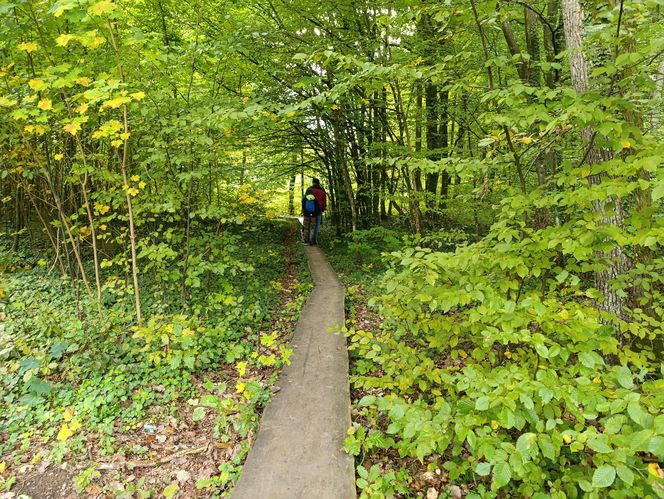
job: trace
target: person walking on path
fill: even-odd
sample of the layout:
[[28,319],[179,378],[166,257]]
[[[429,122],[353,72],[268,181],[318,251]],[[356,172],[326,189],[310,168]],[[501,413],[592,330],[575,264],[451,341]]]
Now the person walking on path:
[[303,226],[304,244],[318,245],[318,238],[319,230],[322,219],[322,214],[326,209],[326,191],[320,186],[320,179],[314,178],[310,187],[308,187],[302,199]]

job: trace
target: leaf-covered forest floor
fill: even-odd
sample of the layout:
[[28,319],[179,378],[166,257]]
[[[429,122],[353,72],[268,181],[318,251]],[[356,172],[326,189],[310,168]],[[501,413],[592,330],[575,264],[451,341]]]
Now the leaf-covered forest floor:
[[[35,402],[24,398],[12,403],[21,392],[9,389],[12,375],[26,365],[26,359],[40,358],[26,346],[21,360],[14,356],[2,366],[4,406],[0,420],[0,496],[4,499],[25,495],[38,498],[87,496],[94,497],[208,497],[229,491],[236,480],[283,361],[290,354],[286,348],[311,285],[307,274],[303,273],[304,257],[293,226],[276,244],[264,245],[249,233],[250,244],[265,257],[264,268],[257,263],[255,276],[263,280],[262,291],[266,309],[255,327],[247,326],[236,350],[226,350],[220,361],[200,370],[179,372],[175,379],[156,366],[147,366],[143,379],[125,393],[117,384],[125,382],[115,374],[98,380],[100,394],[111,399],[115,389],[121,391],[123,402],[114,406],[100,426],[82,408],[85,401],[75,397],[66,402],[54,396],[60,387],[68,384],[57,366],[51,364],[51,375],[43,369],[32,374],[54,388]],[[11,322],[16,311],[16,289],[27,284],[24,278],[49,280],[49,276],[29,259],[5,267],[9,283],[2,318],[5,327]],[[66,351],[63,357],[50,363],[76,363],[72,358],[81,353]],[[85,383],[83,379],[75,379],[67,389],[74,391]],[[58,287],[50,287],[42,299],[58,292]],[[9,332],[14,345],[20,340]],[[8,334],[7,328],[2,326],[0,333]]]

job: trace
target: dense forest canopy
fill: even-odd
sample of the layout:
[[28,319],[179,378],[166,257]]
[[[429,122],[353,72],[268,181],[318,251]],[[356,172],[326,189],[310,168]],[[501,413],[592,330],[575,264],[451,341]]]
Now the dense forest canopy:
[[[12,281],[0,290],[36,312],[4,331],[9,347],[0,346],[6,408],[13,406],[8,433],[18,433],[22,416],[40,404],[75,405],[76,396],[57,401],[48,378],[65,367],[46,367],[63,356],[62,333],[44,327],[45,315],[61,310],[57,320],[96,340],[108,355],[120,350],[113,337],[131,329],[133,361],[152,367],[168,361],[174,371],[210,368],[221,354],[231,364],[251,352],[219,353],[213,343],[237,344],[267,312],[272,295],[258,297],[277,261],[283,232],[264,221],[279,215],[299,215],[301,194],[316,176],[329,193],[329,238],[345,242],[342,266],[353,260],[379,282],[380,332],[350,331],[349,338],[356,364],[353,380],[366,428],[348,437],[347,450],[361,457],[386,449],[445,470],[451,480],[463,480],[481,495],[498,492],[526,496],[544,492],[556,497],[600,494],[608,486],[617,495],[663,496],[664,437],[662,368],[664,244],[664,0],[330,0],[191,0],[1,0],[0,9],[0,164],[3,241],[1,270],[16,279],[25,271],[33,281]],[[20,295],[31,282],[55,276],[73,305],[40,308],[47,298]],[[365,494],[384,494],[405,475],[368,474],[359,462]],[[194,339],[180,333],[212,325],[213,330]],[[104,419],[81,402],[80,414]],[[224,491],[233,474],[214,484]]]

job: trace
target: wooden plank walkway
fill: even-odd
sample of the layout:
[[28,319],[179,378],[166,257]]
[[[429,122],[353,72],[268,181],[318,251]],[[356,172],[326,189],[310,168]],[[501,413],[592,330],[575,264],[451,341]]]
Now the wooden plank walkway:
[[294,350],[290,366],[285,366],[277,385],[281,388],[266,408],[261,421],[260,429],[237,484],[231,495],[235,499],[287,499],[304,498],[327,499],[351,499],[356,497],[353,458],[343,451],[343,442],[351,422],[348,374],[348,356],[345,338],[342,334],[328,331],[344,324],[344,289],[319,247],[306,246],[305,250],[314,282],[314,289],[297,324],[291,346]]

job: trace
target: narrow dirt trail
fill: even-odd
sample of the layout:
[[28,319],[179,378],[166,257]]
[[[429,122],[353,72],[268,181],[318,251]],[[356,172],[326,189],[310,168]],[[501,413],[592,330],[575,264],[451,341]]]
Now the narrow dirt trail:
[[263,414],[260,430],[232,495],[233,499],[274,499],[287,498],[346,499],[355,497],[354,459],[343,451],[343,441],[351,422],[348,374],[348,356],[344,334],[331,332],[344,324],[344,289],[319,247],[304,247],[315,286],[296,327],[291,346],[294,351],[291,364],[285,367],[277,384],[281,390],[275,395]]

